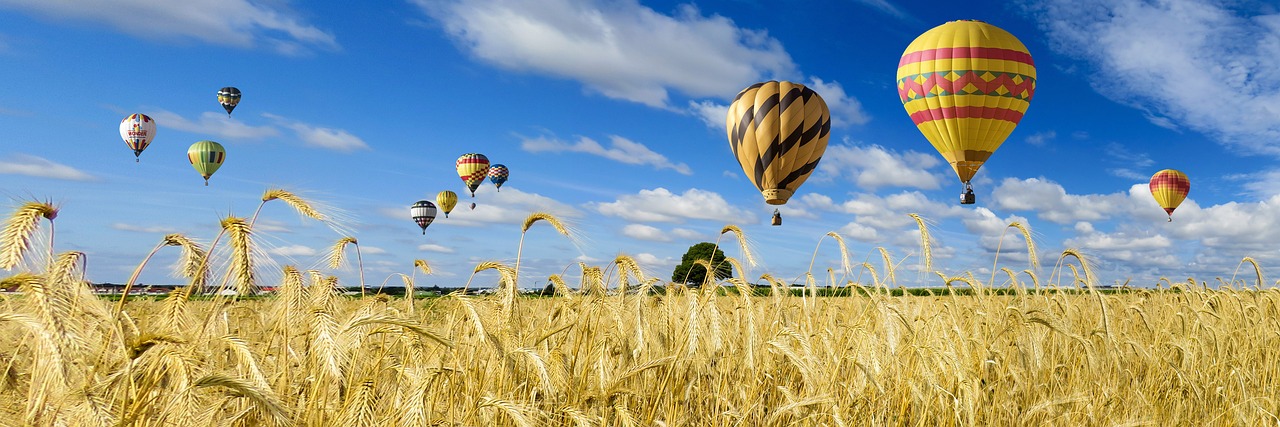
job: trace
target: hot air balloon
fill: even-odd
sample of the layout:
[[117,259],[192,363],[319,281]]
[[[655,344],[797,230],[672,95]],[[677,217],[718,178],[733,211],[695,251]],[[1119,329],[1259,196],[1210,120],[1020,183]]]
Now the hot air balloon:
[[195,169],[205,179],[205,186],[208,186],[208,180],[220,167],[225,159],[226,153],[222,145],[216,142],[207,140],[203,140],[195,143],[190,146],[187,153],[189,161]]
[[224,87],[218,91],[218,101],[226,111],[229,117],[237,105],[241,98],[241,94],[240,90],[234,87]]
[[438,193],[436,197],[436,202],[445,215],[446,219],[456,205],[457,201],[457,194],[451,191],[446,190]]
[[432,222],[436,215],[436,206],[429,201],[421,200],[411,206],[411,215],[414,220],[422,230],[422,234],[425,235],[425,230]]
[[120,134],[126,144],[135,154],[135,161],[138,162],[140,155],[154,139],[157,130],[155,121],[145,114],[137,113],[129,116],[123,119],[120,124]]
[[470,209],[473,210],[476,208],[476,203],[472,202],[474,203],[470,203]]
[[1172,214],[1189,193],[1190,185],[1188,177],[1180,171],[1172,169],[1164,169],[1153,175],[1150,180],[1149,187],[1154,198],[1160,206],[1164,209],[1168,216],[1168,221],[1172,221]]
[[482,154],[476,153],[468,153],[459,157],[456,161],[456,169],[459,175],[471,193],[474,198],[475,191],[483,182],[487,175],[490,168],[490,163],[487,157]]
[[912,120],[933,146],[952,166],[965,189],[961,196],[961,204],[972,204],[975,200],[970,182],[979,169],[1000,146],[1023,117],[1036,88],[1036,70],[1029,51],[1016,37],[998,27],[979,21],[969,20],[948,22],[923,33],[908,46],[900,60],[897,72],[897,85],[901,101]]
[[729,107],[726,119],[727,136],[732,150],[748,178],[761,192],[767,204],[784,205],[816,167],[827,146],[831,122],[829,111],[825,102],[817,93],[803,85],[785,81],[769,81],[755,84],[741,91]]
[[509,174],[509,170],[505,165],[499,164],[493,164],[490,168],[487,174],[490,181],[500,192],[500,187],[508,180]]

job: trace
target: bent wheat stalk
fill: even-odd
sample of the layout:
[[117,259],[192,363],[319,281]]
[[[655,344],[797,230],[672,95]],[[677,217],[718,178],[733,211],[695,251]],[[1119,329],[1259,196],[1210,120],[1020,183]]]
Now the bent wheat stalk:
[[366,294],[366,287],[362,259],[358,242],[355,237],[345,236],[340,239],[331,247],[327,257],[329,268],[333,269],[337,269],[341,267],[343,263],[345,253],[344,249],[349,244],[356,247],[357,261],[357,267],[359,275],[361,294],[363,298]]
[[514,268],[515,274],[512,280],[512,286],[517,286],[524,239],[528,231],[534,223],[541,221],[549,223],[559,233],[565,236],[576,244],[577,240],[569,227],[564,224],[561,220],[550,213],[544,212],[535,212],[526,218],[522,225],[521,232],[521,237],[518,246],[516,262]]
[[41,218],[49,220],[50,229],[49,238],[49,262],[53,262],[53,239],[54,235],[53,222],[58,213],[58,208],[50,202],[42,202],[32,201],[25,203],[14,212],[7,221],[3,232],[0,236],[0,268],[9,270],[21,264],[27,252],[30,248],[33,236],[38,227]]

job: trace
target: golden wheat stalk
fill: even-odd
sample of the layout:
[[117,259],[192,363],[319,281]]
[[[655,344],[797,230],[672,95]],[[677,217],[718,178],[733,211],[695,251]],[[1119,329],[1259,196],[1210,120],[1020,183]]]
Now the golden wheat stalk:
[[1096,278],[1090,265],[1085,257],[1077,250],[1073,248],[1069,248],[1064,250],[1058,261],[1057,267],[1060,267],[1067,256],[1075,258],[1079,262],[1084,274],[1083,282],[1091,289],[1093,288],[1096,282]]
[[1246,256],[1242,260],[1233,273],[1231,280],[1234,283],[1236,275],[1237,275],[1240,268],[1243,264],[1248,263],[1253,267],[1256,277],[1256,289],[1261,291],[1264,281],[1263,273],[1261,267],[1254,258]]
[[355,237],[345,236],[335,242],[328,251],[326,257],[326,261],[330,269],[338,269],[342,267],[344,263],[345,248],[349,245],[356,246],[357,262],[357,267],[359,275],[361,294],[362,297],[366,295],[366,287],[364,275],[362,259],[358,242]]
[[[750,243],[743,232],[737,225],[730,224],[723,227],[719,235],[722,236],[726,233],[732,233],[738,241],[740,249],[746,261],[748,266],[753,267],[757,265],[757,262],[750,248]],[[719,248],[719,239],[718,237],[716,247]]]
[[580,290],[583,295],[594,296],[604,296],[606,292],[602,268],[589,266],[582,262],[578,262],[582,272],[582,281],[580,286]]
[[[65,396],[68,388],[66,371],[70,366],[59,347],[58,340],[48,324],[38,318],[22,313],[7,311],[0,313],[0,324],[13,323],[23,327],[33,338],[33,342],[27,345],[31,360],[27,395],[13,400],[23,407],[24,422],[13,425],[53,425],[52,422],[43,423],[38,420],[47,413],[48,405],[53,401]],[[20,274],[6,279],[2,282],[5,287],[13,286],[20,282],[40,279],[36,275]],[[18,412],[13,408],[6,408],[13,412]]]
[[553,285],[557,295],[564,297],[572,301],[572,298],[577,294],[572,289],[568,287],[566,283],[559,274],[554,274],[548,277],[548,281]]
[[218,387],[227,389],[228,396],[248,399],[257,411],[274,425],[291,425],[291,418],[281,399],[270,389],[261,385],[256,385],[249,381],[215,373],[199,378],[191,384],[193,388],[205,388]]
[[932,271],[931,250],[931,241],[927,226],[923,218],[915,213],[910,213],[909,216],[914,219],[919,228],[923,262],[924,262],[924,271]]
[[496,408],[508,416],[517,427],[531,427],[535,425],[534,420],[527,414],[536,410],[529,408],[508,401],[486,396],[481,398],[477,409]]
[[550,224],[557,232],[566,237],[576,246],[579,246],[578,237],[571,227],[552,214],[547,212],[534,212],[526,218],[521,227],[521,237],[519,241],[515,266],[514,270],[515,274],[512,279],[512,286],[517,286],[524,239],[529,229],[536,223],[540,221]]
[[1038,270],[1040,267],[1040,261],[1037,255],[1036,246],[1028,225],[1016,221],[1007,226],[1016,228],[1022,235],[1026,243],[1030,265],[1032,269]]
[[223,229],[227,231],[231,248],[231,260],[229,273],[234,277],[236,285],[235,289],[238,295],[249,295],[256,287],[255,278],[253,268],[252,245],[251,241],[252,229],[243,218],[233,217],[228,217],[221,221]]
[[1009,228],[1014,228],[1018,230],[1024,238],[1026,243],[1030,266],[1034,270],[1039,270],[1040,264],[1035,245],[1031,232],[1028,226],[1018,221],[1014,221],[1007,225],[1001,232],[1000,238],[997,244],[996,252],[993,260],[992,275],[989,284],[993,285],[997,264],[1005,234]]
[[432,268],[426,260],[418,259],[414,259],[414,267],[420,271],[425,275],[431,275],[433,272]]
[[209,272],[202,261],[206,254],[205,250],[196,242],[181,234],[167,234],[163,241],[166,246],[176,246],[180,247],[179,261],[174,266],[174,272],[176,276],[190,279],[199,286],[203,287],[207,280]]
[[842,276],[847,274],[852,270],[848,251],[845,243],[841,235],[834,231],[829,231],[820,238],[817,245],[816,245],[807,271],[811,272],[814,264],[816,260],[816,256],[823,240],[827,237],[831,237],[836,240],[839,246],[843,271]]
[[[25,203],[10,216],[0,237],[0,267],[9,270],[21,264],[31,246],[32,240],[42,218],[50,220],[50,228],[58,213],[58,208],[49,202],[40,202],[32,201]],[[52,236],[50,238],[50,254],[52,254]]]
[[876,248],[882,256],[883,263],[885,267],[885,279],[883,283],[886,288],[890,286],[890,284],[896,284],[895,266],[888,251],[883,247],[878,247]]
[[136,282],[141,272],[156,253],[162,248],[168,246],[178,246],[182,248],[178,263],[176,267],[178,274],[191,279],[194,286],[203,287],[208,275],[207,269],[203,261],[206,255],[198,245],[183,235],[174,233],[166,235],[161,240],[134,270],[124,287],[121,297],[114,310],[114,315],[118,316],[122,309],[131,289]]
[[415,305],[414,300],[416,289],[416,275],[419,270],[425,275],[432,275],[432,269],[426,260],[418,259],[414,259],[414,269],[413,269],[405,284],[405,295],[408,313],[412,316],[415,310]]
[[352,231],[348,224],[353,221],[351,215],[343,210],[319,201],[305,199],[294,193],[279,188],[271,188],[263,192],[260,203],[249,221],[250,228],[255,226],[257,217],[266,203],[272,200],[281,200],[291,207],[303,219],[312,219],[320,222],[340,235],[351,235]]
[[634,277],[637,283],[643,283],[645,280],[645,274],[637,261],[630,256],[624,254],[620,254],[615,257],[614,264],[618,266],[619,270],[619,287],[618,291],[620,295],[625,295],[630,284],[628,276]]

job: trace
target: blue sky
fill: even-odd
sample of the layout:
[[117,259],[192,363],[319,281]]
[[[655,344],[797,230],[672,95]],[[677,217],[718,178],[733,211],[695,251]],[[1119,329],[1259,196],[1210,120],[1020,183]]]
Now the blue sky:
[[[1016,220],[1033,228],[1048,276],[1062,249],[1074,248],[1089,256],[1103,282],[1229,277],[1245,255],[1268,267],[1280,264],[1280,72],[1280,9],[1268,2],[1046,0],[1029,2],[897,2],[885,0],[747,1],[432,0],[379,2],[378,7],[352,7],[350,2],[289,2],[284,0],[98,1],[0,0],[0,129],[0,191],[10,206],[35,198],[60,204],[55,247],[86,252],[89,280],[121,282],[165,233],[177,232],[209,243],[223,215],[251,216],[264,189],[280,187],[341,211],[349,234],[359,239],[368,283],[374,286],[425,258],[437,273],[418,284],[460,285],[483,260],[514,262],[522,220],[533,211],[549,211],[574,225],[583,239],[575,245],[538,223],[526,241],[520,286],[544,286],[547,275],[565,273],[576,284],[579,262],[602,267],[621,252],[636,258],[652,274],[665,279],[690,244],[713,240],[726,223],[741,226],[760,260],[750,276],[800,277],[824,232],[836,231],[847,239],[855,264],[867,260],[882,271],[877,246],[901,262],[900,282],[937,284],[936,276],[919,274],[918,233],[909,212],[930,220],[935,268],[951,276],[968,271],[988,278],[1002,228]],[[897,62],[908,42],[930,28],[955,19],[982,19],[1013,33],[1028,47],[1038,66],[1038,90],[1021,124],[975,179],[977,205],[957,206],[960,183],[907,117],[893,88]],[[727,101],[749,84],[769,78],[805,82],[825,97],[835,119],[830,144],[818,170],[784,208],[784,227],[768,226],[770,212],[729,151],[723,125]],[[258,248],[274,264],[318,269],[326,249],[344,235],[272,201],[259,219]],[[473,212],[452,163],[466,152],[481,152],[512,171],[501,192],[482,186]],[[1169,223],[1146,189],[1149,176],[1162,168],[1182,169],[1193,180],[1190,195]],[[460,205],[449,218],[438,217],[423,237],[408,216],[408,205],[446,189],[460,193]],[[137,164],[116,130],[120,119],[136,111],[157,119],[158,135]],[[206,186],[184,158],[187,146],[205,138],[223,143],[227,161]],[[1028,268],[1020,236],[1006,237],[999,267]],[[141,281],[167,284],[176,252],[161,251]],[[215,91],[236,85],[245,95],[230,119],[216,103]],[[826,238],[813,271],[839,268],[839,250]],[[263,262],[264,285],[278,277],[277,266]],[[346,284],[358,284],[354,268],[336,271]],[[497,281],[490,271],[478,277],[480,287]],[[727,254],[741,256],[732,237]]]

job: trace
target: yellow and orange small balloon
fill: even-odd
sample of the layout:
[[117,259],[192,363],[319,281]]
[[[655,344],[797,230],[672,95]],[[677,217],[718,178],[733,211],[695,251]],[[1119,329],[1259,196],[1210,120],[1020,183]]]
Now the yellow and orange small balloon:
[[1183,172],[1172,169],[1165,169],[1158,172],[1151,177],[1149,184],[1149,188],[1155,200],[1164,209],[1168,216],[1168,221],[1172,222],[1172,213],[1188,195],[1190,187],[1189,178]]

